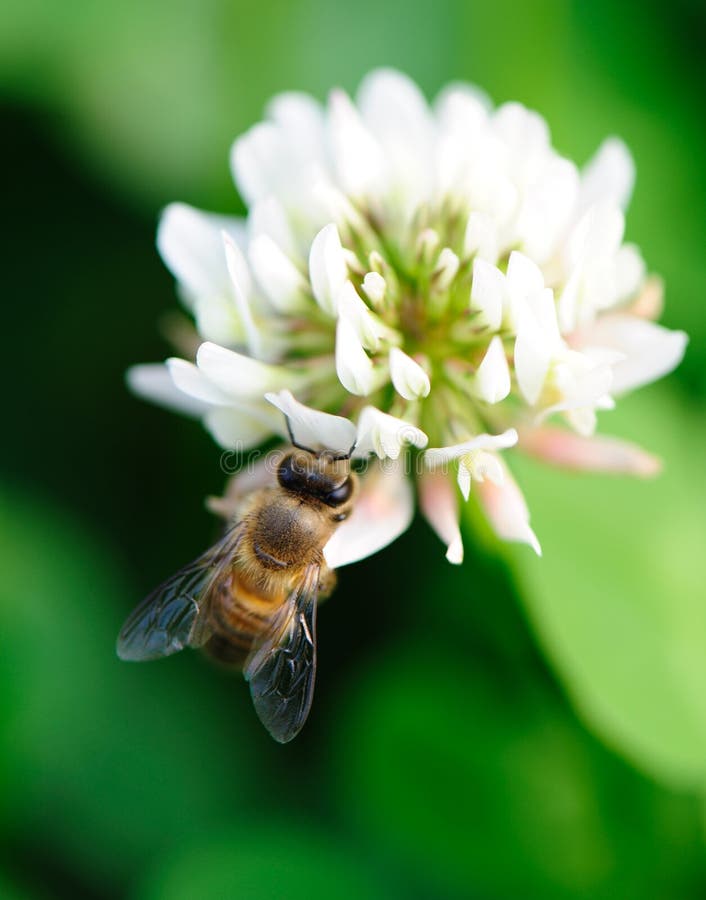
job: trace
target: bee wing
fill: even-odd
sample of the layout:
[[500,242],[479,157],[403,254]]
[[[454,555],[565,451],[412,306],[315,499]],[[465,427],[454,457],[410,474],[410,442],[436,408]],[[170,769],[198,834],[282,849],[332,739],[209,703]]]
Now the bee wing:
[[312,564],[307,570],[270,627],[264,638],[252,652],[244,667],[244,676],[249,683],[255,710],[262,723],[276,741],[286,743],[295,737],[301,729],[309,713],[313,697],[316,666],[316,615],[320,567]]
[[120,632],[117,642],[117,654],[124,661],[147,661],[176,653],[186,646],[201,646],[211,635],[204,615],[215,587],[226,570],[236,551],[244,530],[238,523],[220,541],[157,588],[131,613]]

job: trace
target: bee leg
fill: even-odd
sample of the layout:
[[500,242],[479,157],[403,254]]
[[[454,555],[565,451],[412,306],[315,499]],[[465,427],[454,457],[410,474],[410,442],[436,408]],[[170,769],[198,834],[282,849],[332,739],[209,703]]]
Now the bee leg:
[[328,598],[335,588],[337,580],[336,572],[324,564],[320,569],[319,580],[319,587],[318,602],[320,603]]

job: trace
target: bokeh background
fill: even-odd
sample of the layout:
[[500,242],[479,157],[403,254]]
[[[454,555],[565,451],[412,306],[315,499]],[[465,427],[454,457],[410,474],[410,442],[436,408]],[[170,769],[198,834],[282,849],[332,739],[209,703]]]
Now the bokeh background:
[[[706,115],[706,7],[696,0],[559,2],[378,0],[167,0],[115,2],[8,0],[0,33],[3,199],[3,426],[0,459],[0,897],[176,900],[366,898],[696,898],[706,896],[706,481],[704,454],[706,431]],[[665,323],[691,333],[684,365],[663,384],[644,390],[601,418],[601,430],[639,441],[666,459],[665,474],[654,482],[562,474],[516,460],[545,556],[494,544],[469,507],[466,563],[448,567],[440,544],[421,522],[384,554],[341,572],[340,587],[319,616],[320,665],[315,707],[304,733],[286,748],[275,745],[256,721],[245,685],[192,654],[141,667],[118,663],[113,638],[126,613],[149,589],[205,547],[217,533],[202,498],[222,488],[218,450],[199,426],[133,399],[123,384],[131,363],[162,359],[171,352],[157,325],[176,306],[172,281],[153,248],[160,207],[174,199],[233,214],[243,209],[229,181],[227,154],[232,138],[256,121],[272,92],[299,87],[322,97],[333,83],[353,91],[368,68],[395,65],[416,78],[430,97],[449,79],[473,79],[498,102],[517,98],[545,114],[559,150],[583,163],[607,134],[619,133],[633,150],[639,173],[627,231],[668,286]]]

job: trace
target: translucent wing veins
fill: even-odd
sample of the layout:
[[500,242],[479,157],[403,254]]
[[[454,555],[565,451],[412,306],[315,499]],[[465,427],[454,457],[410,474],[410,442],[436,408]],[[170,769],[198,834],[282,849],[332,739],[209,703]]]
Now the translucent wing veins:
[[221,541],[158,587],[128,617],[118,637],[117,652],[121,659],[129,661],[147,661],[176,653],[186,646],[201,646],[211,634],[205,624],[203,614],[207,608],[212,588],[231,560],[240,540],[242,529],[236,525]]
[[314,565],[307,569],[300,583],[292,592],[261,643],[254,651],[245,667],[245,676],[249,683],[255,709],[261,721],[274,739],[281,743],[286,743],[296,736],[308,717],[313,697],[316,666],[316,614],[320,566]]

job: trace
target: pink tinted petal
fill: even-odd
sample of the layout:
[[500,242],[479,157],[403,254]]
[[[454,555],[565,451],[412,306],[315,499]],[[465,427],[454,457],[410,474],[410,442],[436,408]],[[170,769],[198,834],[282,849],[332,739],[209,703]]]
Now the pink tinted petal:
[[324,557],[330,567],[335,568],[355,562],[381,550],[404,532],[412,520],[414,509],[412,488],[400,462],[385,461],[371,465],[367,473],[361,477],[360,492],[352,514],[348,520],[341,524],[324,548]]
[[639,293],[626,310],[629,314],[650,320],[655,321],[661,316],[664,304],[664,282],[657,276],[650,276],[645,281]]
[[438,536],[447,546],[446,558],[450,563],[459,564],[463,562],[463,544],[458,522],[458,505],[455,487],[447,475],[440,472],[424,472],[419,479],[419,497],[422,513]]
[[564,429],[552,427],[543,427],[522,432],[519,446],[525,452],[550,464],[578,471],[596,471],[618,474],[627,474],[642,477],[652,477],[660,472],[661,464],[659,459],[636,445],[613,437],[598,436],[588,438]]
[[509,541],[517,541],[529,544],[538,556],[541,556],[541,549],[537,538],[529,523],[529,512],[522,493],[505,464],[501,462],[504,472],[504,482],[501,486],[489,480],[476,483],[475,490],[488,521],[499,538]]

